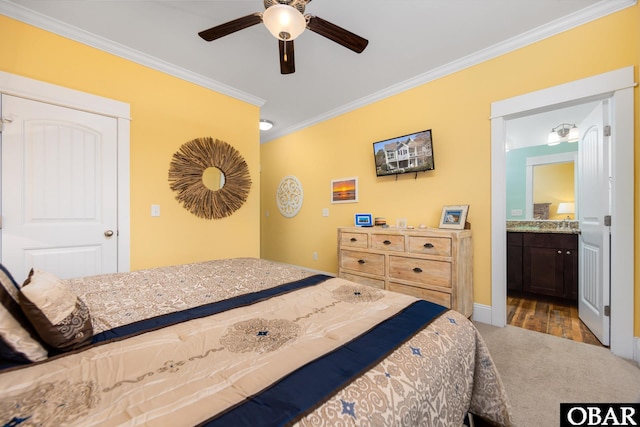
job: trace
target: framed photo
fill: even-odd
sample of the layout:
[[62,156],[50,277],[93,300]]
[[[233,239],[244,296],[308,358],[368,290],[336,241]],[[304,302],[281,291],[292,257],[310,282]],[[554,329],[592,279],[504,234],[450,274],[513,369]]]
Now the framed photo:
[[467,215],[468,213],[469,205],[457,205],[453,206],[444,206],[442,211],[442,215],[440,221],[439,228],[458,229],[464,229],[465,227]]
[[355,216],[355,226],[366,227],[372,227],[373,225],[372,214],[366,213],[356,213]]
[[396,227],[402,229],[406,228],[407,226],[407,222],[406,218],[398,218],[396,221]]
[[331,203],[351,203],[358,202],[358,177],[351,177],[349,178],[336,179],[331,181]]

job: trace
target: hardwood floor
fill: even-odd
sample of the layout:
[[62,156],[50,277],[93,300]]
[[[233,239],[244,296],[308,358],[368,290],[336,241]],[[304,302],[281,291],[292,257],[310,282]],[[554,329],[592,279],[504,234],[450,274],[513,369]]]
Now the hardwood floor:
[[525,297],[507,296],[507,324],[568,339],[600,346],[603,346],[578,317],[578,310],[576,306],[553,300],[544,300]]

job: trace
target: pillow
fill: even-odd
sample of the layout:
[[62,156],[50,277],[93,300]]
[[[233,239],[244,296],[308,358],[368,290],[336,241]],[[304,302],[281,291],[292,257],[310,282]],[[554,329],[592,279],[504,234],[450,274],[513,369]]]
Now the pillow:
[[75,349],[90,343],[93,335],[93,330],[89,311],[85,303],[75,295],[68,284],[50,273],[32,269],[19,294],[20,306],[43,341],[53,348],[63,351]]
[[24,363],[32,362],[46,359],[48,355],[47,351],[37,339],[37,334],[21,310],[18,300],[19,296],[19,287],[7,269],[0,263],[0,358],[17,362]]

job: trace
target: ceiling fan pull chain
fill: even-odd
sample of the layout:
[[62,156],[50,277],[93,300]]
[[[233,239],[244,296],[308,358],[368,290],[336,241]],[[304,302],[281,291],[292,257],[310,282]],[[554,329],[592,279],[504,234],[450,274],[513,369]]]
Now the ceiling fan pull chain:
[[286,44],[287,40],[285,37],[284,42],[284,62],[288,62],[287,59],[287,53]]

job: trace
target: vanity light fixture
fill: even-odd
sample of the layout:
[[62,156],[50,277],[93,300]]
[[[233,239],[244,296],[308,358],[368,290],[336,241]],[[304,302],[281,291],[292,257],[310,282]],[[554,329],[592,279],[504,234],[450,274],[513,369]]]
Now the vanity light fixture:
[[571,143],[579,141],[579,130],[575,124],[562,123],[552,129],[548,137],[547,145],[551,146],[560,144],[561,142],[566,141]]
[[259,129],[262,131],[267,131],[271,129],[274,125],[271,121],[263,119],[260,119],[259,124]]

